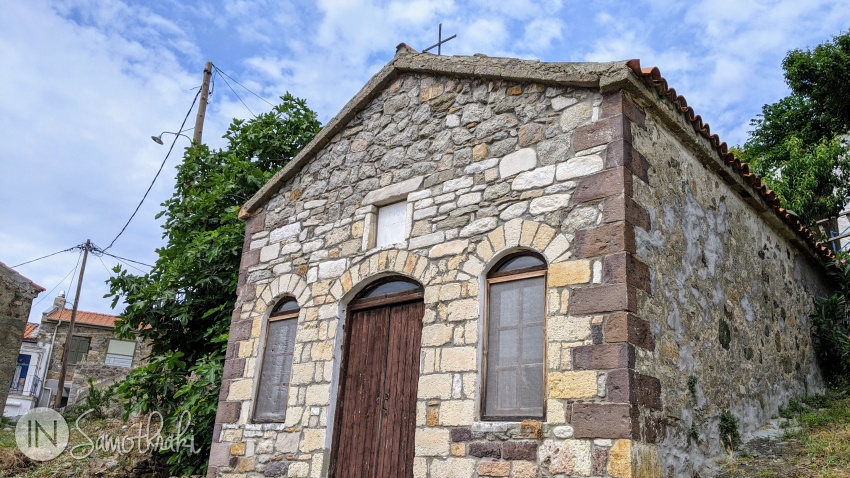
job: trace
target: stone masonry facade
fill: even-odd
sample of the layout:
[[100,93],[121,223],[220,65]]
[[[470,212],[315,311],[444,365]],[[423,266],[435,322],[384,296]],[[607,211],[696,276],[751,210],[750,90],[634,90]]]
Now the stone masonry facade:
[[[647,182],[635,182],[634,197],[649,212],[649,227],[636,229],[636,258],[652,266],[649,280],[653,294],[638,290],[637,316],[651,319],[650,329],[656,345],[655,354],[638,354],[636,370],[661,379],[667,435],[660,447],[666,476],[707,476],[712,468],[711,458],[725,454],[720,442],[719,417],[726,410],[738,419],[741,436],[746,436],[765,424],[791,398],[822,391],[823,381],[814,357],[807,315],[813,311],[813,299],[829,290],[823,269],[785,228],[767,226],[775,216],[746,188],[709,173],[714,155],[706,155],[703,149],[685,147],[690,140],[706,148],[708,142],[683,123],[678,130],[664,125],[663,107],[640,115],[631,125],[634,149],[644,155],[652,170]],[[681,121],[681,116],[667,115]]]
[[0,262],[0,328],[3,332],[0,336],[0,404],[5,405],[9,390],[9,385],[13,380],[18,357],[33,299],[44,289],[18,273],[4,264]]
[[[246,234],[236,308],[233,315],[208,476],[233,477],[283,476],[326,477],[329,462],[347,303],[375,279],[395,274],[423,284],[425,308],[416,414],[414,477],[678,477],[686,455],[702,459],[717,451],[716,403],[704,407],[700,451],[682,442],[682,429],[694,414],[684,397],[690,372],[697,374],[701,400],[717,400],[730,384],[750,387],[754,369],[737,371],[720,364],[743,353],[764,360],[776,336],[788,359],[801,359],[803,368],[776,366],[762,385],[772,387],[774,399],[797,389],[804,374],[817,387],[817,375],[801,316],[814,291],[794,283],[794,274],[820,274],[796,243],[766,230],[765,221],[707,169],[697,169],[690,142],[677,139],[689,126],[676,127],[677,112],[658,109],[663,103],[622,64],[555,64],[481,57],[438,57],[416,54],[402,47],[398,56],[367,85],[307,149],[312,151],[277,174],[278,184],[263,189],[244,209]],[[481,421],[480,403],[485,276],[498,260],[517,250],[535,251],[547,259],[545,337],[545,419],[516,422]],[[283,297],[295,297],[300,307],[286,416],[282,423],[253,423],[252,416],[262,342],[270,309]],[[708,232],[750,234],[766,244],[764,260],[742,236],[738,246],[718,246],[695,231],[709,226],[691,223],[687,185],[705,209],[724,193],[729,204]],[[408,201],[406,241],[378,248],[373,246],[376,207],[400,200]],[[692,262],[719,264],[719,272],[770,262],[771,285],[751,290],[753,276],[713,278]],[[769,343],[732,318],[756,313],[760,325],[784,305],[788,331],[772,325]],[[733,330],[732,349],[701,345],[717,338],[718,312]],[[775,286],[791,292],[777,307],[765,299]],[[700,301],[701,296],[715,298],[718,287],[731,311]],[[761,392],[751,389],[733,410],[741,413]],[[745,419],[748,428],[770,410]],[[688,167],[671,173],[672,160]]]

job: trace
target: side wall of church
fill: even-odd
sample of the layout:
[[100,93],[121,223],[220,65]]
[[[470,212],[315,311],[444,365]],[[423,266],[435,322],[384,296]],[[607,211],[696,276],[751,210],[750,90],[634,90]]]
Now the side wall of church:
[[[658,403],[657,379],[634,374],[635,344],[646,347],[647,339],[617,332],[629,323],[626,312],[635,306],[633,286],[626,283],[628,259],[621,251],[634,246],[634,227],[625,221],[636,209],[629,199],[632,173],[624,166],[620,94],[602,96],[597,90],[407,74],[397,77],[255,215],[248,220],[236,310],[233,315],[208,476],[235,477],[275,476],[320,477],[328,472],[346,304],[372,280],[392,273],[414,278],[424,286],[425,308],[416,419],[414,477],[632,476],[633,455],[643,450],[657,458],[653,448],[641,444],[633,426],[636,409],[631,388],[636,379],[645,385],[644,403]],[[480,421],[484,275],[498,259],[519,248],[540,252],[548,262],[546,318],[546,419],[521,423]],[[266,320],[273,305],[284,296],[296,297],[300,308],[286,419],[283,423],[254,423],[252,416]],[[374,207],[401,199],[408,202],[409,236],[404,242],[380,248],[367,247],[374,229]]]
[[768,421],[789,398],[822,390],[822,378],[815,362],[807,316],[813,310],[813,298],[825,291],[824,270],[792,242],[792,237],[769,224],[777,218],[754,197],[751,189],[730,186],[697,156],[699,149],[683,145],[686,141],[707,144],[677,112],[659,111],[677,120],[676,133],[662,122],[658,111],[648,110],[644,121],[631,127],[634,146],[648,162],[648,182],[635,182],[634,197],[648,212],[650,228],[636,230],[637,257],[647,264],[652,294],[638,293],[638,315],[649,322],[656,350],[638,354],[637,370],[651,373],[661,380],[667,437],[660,443],[661,457],[667,476],[688,476],[711,468],[707,457],[723,456],[719,423],[724,412],[736,417],[740,434],[746,436]]

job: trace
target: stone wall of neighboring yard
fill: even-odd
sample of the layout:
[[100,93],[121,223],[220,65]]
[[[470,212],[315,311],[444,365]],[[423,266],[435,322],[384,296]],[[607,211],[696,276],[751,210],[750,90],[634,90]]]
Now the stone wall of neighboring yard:
[[[394,80],[248,223],[237,306],[233,316],[211,459],[210,476],[323,476],[327,471],[333,419],[345,304],[374,278],[395,272],[418,280],[425,288],[425,311],[416,424],[415,477],[482,476],[631,476],[634,461],[652,470],[657,456],[653,447],[633,440],[631,382],[635,351],[623,334],[611,334],[612,344],[603,344],[603,326],[621,322],[633,296],[626,279],[626,216],[632,213],[623,186],[631,183],[630,159],[624,155],[620,94],[603,97],[597,89],[578,89],[507,82],[405,74]],[[523,423],[479,422],[482,278],[496,261],[518,247],[538,251],[548,260],[547,371],[548,382],[546,420]],[[294,296],[301,307],[285,424],[258,424],[251,421],[259,355],[268,308],[286,295]],[[405,243],[379,249],[366,247],[376,205],[407,198],[411,235]],[[658,402],[657,380],[640,377],[649,387],[642,400]]]
[[14,377],[18,357],[33,299],[37,296],[41,289],[10,268],[0,262],[0,332],[0,386],[0,405],[5,405],[11,383]]
[[677,113],[660,112],[676,119],[673,128],[667,127],[658,113],[648,112],[644,124],[632,126],[633,144],[649,163],[648,184],[635,182],[635,200],[649,212],[650,230],[636,230],[637,257],[649,266],[652,294],[638,294],[638,315],[647,320],[656,344],[654,353],[638,353],[637,370],[652,373],[661,380],[667,437],[661,444],[662,460],[669,476],[691,476],[694,472],[704,473],[706,458],[722,455],[718,417],[726,410],[737,418],[741,435],[750,433],[770,419],[789,398],[820,390],[823,385],[814,357],[807,316],[813,309],[813,298],[824,291],[823,270],[787,228],[771,226],[777,219],[749,190],[726,182],[706,164],[715,164],[697,156],[702,151],[683,145],[690,141],[707,144]]

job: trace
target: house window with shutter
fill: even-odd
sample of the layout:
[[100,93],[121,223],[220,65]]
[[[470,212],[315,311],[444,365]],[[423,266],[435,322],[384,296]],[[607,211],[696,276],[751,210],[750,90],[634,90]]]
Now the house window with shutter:
[[125,341],[114,339],[110,339],[107,350],[105,361],[106,365],[118,366],[127,368],[131,368],[136,343],[132,341]]
[[85,359],[89,351],[91,339],[90,337],[71,336],[70,348],[68,356],[68,364],[75,364]]
[[507,257],[498,262],[487,276],[486,341],[484,352],[484,390],[482,412],[482,419],[503,420],[531,418],[542,419],[544,415],[545,312],[546,262],[540,255],[530,252],[521,252]]
[[289,381],[294,349],[299,307],[296,301],[291,298],[286,298],[277,304],[270,315],[266,330],[266,335],[254,415],[254,420],[258,422],[280,422],[284,420],[288,397]]

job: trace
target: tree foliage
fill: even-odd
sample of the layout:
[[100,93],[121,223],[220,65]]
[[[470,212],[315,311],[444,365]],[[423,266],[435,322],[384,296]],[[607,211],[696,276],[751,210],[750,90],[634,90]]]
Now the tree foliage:
[[850,159],[845,138],[850,129],[850,32],[846,32],[810,50],[792,50],[786,56],[782,64],[791,94],[777,102],[763,106],[761,115],[750,123],[754,127],[742,153],[742,158],[753,166],[756,173],[762,175],[770,187],[776,191],[785,207],[795,212],[807,224],[837,214],[850,196]]
[[239,207],[310,141],[320,128],[316,115],[304,102],[287,93],[273,110],[248,121],[234,119],[225,135],[227,146],[217,151],[197,144],[187,150],[177,172],[175,191],[157,217],[165,217],[163,236],[168,244],[157,250],[158,258],[149,274],[135,275],[118,265],[109,283],[113,306],[121,299],[127,304],[115,328],[126,337],[136,331],[151,344],[151,355],[147,364],[133,371],[118,389],[126,404],[125,411],[156,412],[162,413],[167,430],[176,428],[183,413],[190,412],[192,423],[189,433],[199,451],[182,449],[166,453],[173,474],[204,474],[209,454],[231,314],[234,309],[239,266],[244,236],[244,225],[237,217]]
[[820,367],[829,383],[846,387],[850,384],[850,262],[846,253],[840,253],[830,267],[829,271],[837,287],[834,293],[818,298],[815,302],[815,310],[811,315],[813,344]]

